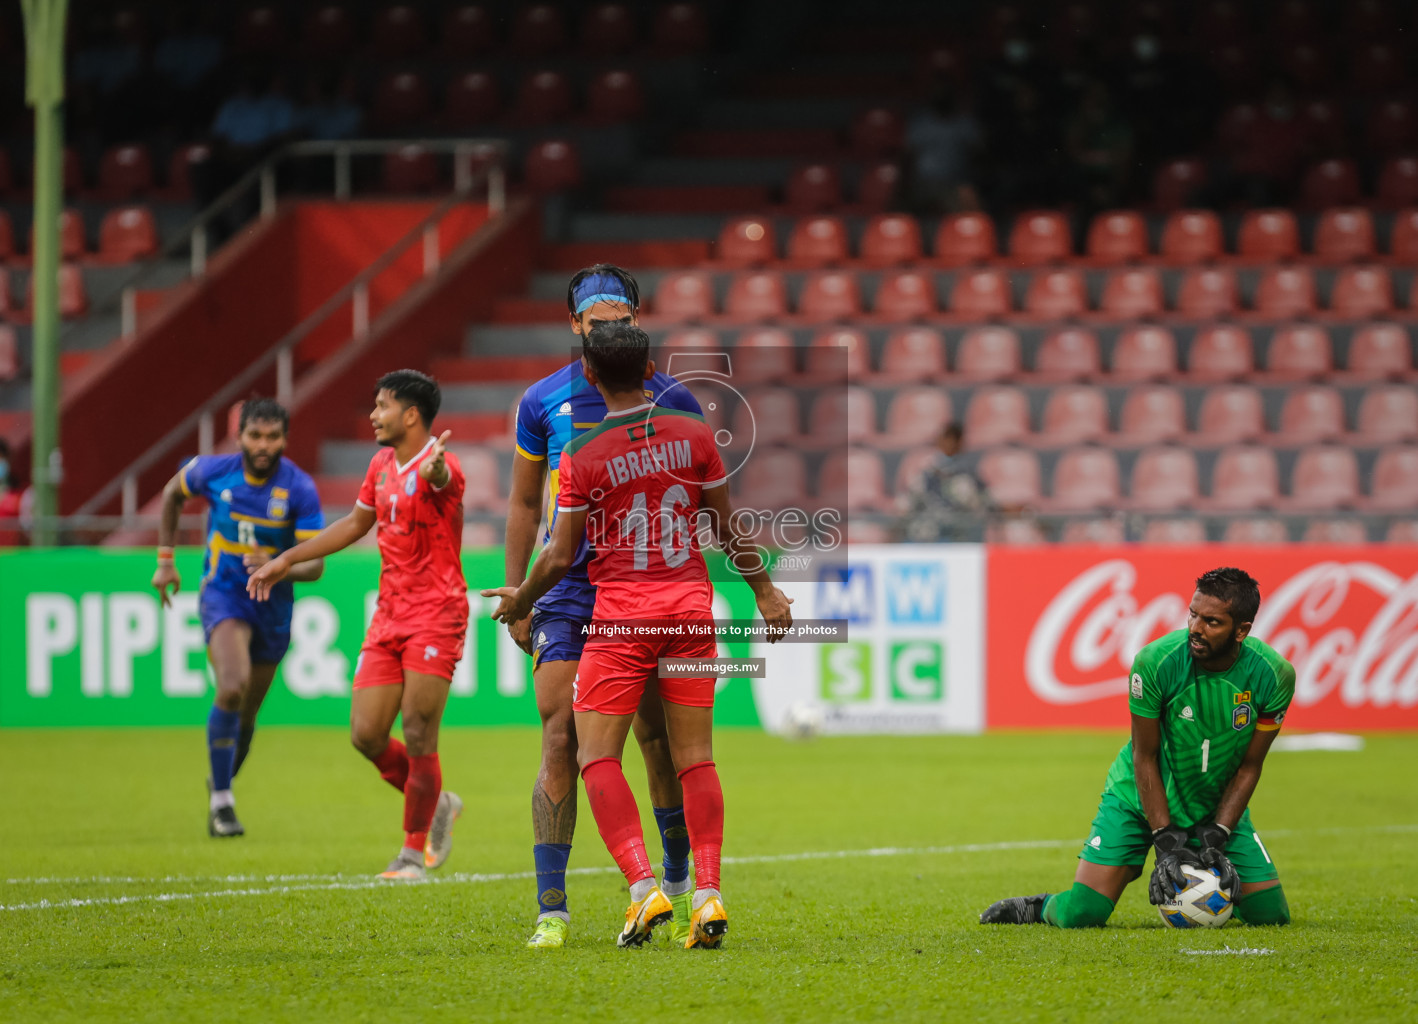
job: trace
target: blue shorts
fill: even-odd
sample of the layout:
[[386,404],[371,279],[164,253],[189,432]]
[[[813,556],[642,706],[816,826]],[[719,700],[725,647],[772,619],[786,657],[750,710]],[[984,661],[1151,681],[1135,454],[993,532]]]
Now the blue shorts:
[[256,602],[243,591],[237,594],[204,585],[199,600],[199,614],[206,641],[209,645],[213,630],[220,622],[229,619],[238,619],[250,624],[252,632],[249,649],[252,663],[275,664],[283,658],[290,644],[290,633],[294,601],[277,599],[265,602]]
[[587,637],[586,629],[591,619],[563,615],[534,608],[531,620],[531,637],[534,671],[542,662],[561,661],[580,661]]

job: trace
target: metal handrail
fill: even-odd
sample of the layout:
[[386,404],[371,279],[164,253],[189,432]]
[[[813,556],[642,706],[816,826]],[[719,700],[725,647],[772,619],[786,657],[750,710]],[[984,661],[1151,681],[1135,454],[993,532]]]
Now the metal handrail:
[[[438,228],[444,218],[467,198],[484,177],[491,184],[496,166],[471,176],[437,207],[330,298],[276,342],[230,382],[160,438],[77,510],[75,515],[92,515],[121,493],[123,518],[131,518],[138,509],[137,479],[195,431],[198,435],[199,452],[208,453],[213,446],[216,413],[228,407],[272,366],[276,366],[276,400],[287,406],[294,388],[294,348],[347,302],[352,306],[352,338],[364,338],[373,327],[369,319],[369,284],[416,243],[423,246],[425,279],[439,270]],[[496,220],[505,210],[505,204],[494,207],[490,204],[490,216]]]

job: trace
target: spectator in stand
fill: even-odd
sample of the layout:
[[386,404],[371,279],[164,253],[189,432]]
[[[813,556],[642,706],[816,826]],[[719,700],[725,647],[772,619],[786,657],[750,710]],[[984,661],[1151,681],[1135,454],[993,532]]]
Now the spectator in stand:
[[953,421],[946,426],[937,442],[937,452],[901,501],[902,515],[898,531],[904,541],[922,543],[982,540],[987,516],[998,509],[984,484],[961,454],[963,443],[963,427]]
[[982,143],[982,133],[974,117],[951,87],[943,85],[938,87],[929,107],[916,113],[907,124],[906,142],[910,151],[911,185],[914,207],[920,215],[930,216],[979,208],[979,199],[974,183],[974,165]]
[[[218,108],[211,130],[213,149],[212,158],[192,167],[193,188],[199,207],[206,207],[239,180],[241,176],[278,146],[292,137],[296,128],[296,111],[272,71],[260,65],[250,65],[243,71],[238,90]],[[238,202],[219,223],[212,223],[219,244],[253,213],[255,199],[254,194]]]
[[211,25],[212,9],[198,10],[203,6],[179,4],[170,9],[166,33],[153,51],[153,68],[168,84],[177,89],[190,91],[205,85],[220,66],[224,49],[223,40]]
[[1103,83],[1095,81],[1085,88],[1079,107],[1070,119],[1066,131],[1068,153],[1075,167],[1080,201],[1088,214],[1121,205],[1126,194],[1133,157],[1133,134],[1131,125],[1116,109],[1107,88]]
[[305,101],[297,110],[295,116],[296,131],[301,137],[317,140],[345,140],[359,137],[362,128],[363,111],[355,99],[355,85],[352,76],[329,70],[312,73],[307,81]]
[[22,495],[14,481],[10,461],[11,453],[9,445],[4,439],[0,439],[0,547],[17,546],[24,542],[23,532],[17,528],[21,510]]
[[113,14],[96,13],[85,19],[80,46],[74,52],[68,75],[74,86],[95,89],[99,94],[111,95],[139,73],[142,63],[142,52],[135,40],[120,38],[113,30]]

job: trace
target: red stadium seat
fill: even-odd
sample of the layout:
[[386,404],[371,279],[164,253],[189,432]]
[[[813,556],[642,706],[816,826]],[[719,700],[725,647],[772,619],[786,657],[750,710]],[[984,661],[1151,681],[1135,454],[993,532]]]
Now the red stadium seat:
[[872,164],[864,169],[858,181],[856,195],[857,204],[868,212],[887,210],[895,202],[900,185],[901,173],[899,165],[892,161],[883,161]]
[[1268,346],[1266,369],[1268,375],[1294,379],[1315,378],[1327,375],[1334,370],[1331,341],[1324,328],[1306,323],[1278,328]]
[[819,267],[845,262],[849,255],[846,227],[841,218],[833,216],[814,216],[800,219],[795,223],[787,243],[787,260],[801,266]]
[[894,490],[898,496],[905,496],[920,483],[925,469],[941,454],[935,445],[923,445],[904,452],[898,462]]
[[441,176],[436,155],[422,145],[408,144],[386,153],[383,162],[383,174],[384,186],[388,191],[398,193],[414,193],[431,191],[438,186]]
[[1177,446],[1162,446],[1146,449],[1140,453],[1132,469],[1129,505],[1138,509],[1157,511],[1189,507],[1197,503],[1200,495],[1198,466],[1195,456],[1189,449]]
[[1346,370],[1351,374],[1369,377],[1384,377],[1409,374],[1413,372],[1412,344],[1407,330],[1401,324],[1371,324],[1360,329],[1350,341]]
[[1078,328],[1065,328],[1050,333],[1043,340],[1035,356],[1034,373],[1040,376],[1060,380],[1074,380],[1099,376],[1102,371],[1100,348],[1097,337],[1089,330]]
[[657,317],[674,322],[701,320],[714,314],[714,295],[712,278],[706,273],[690,271],[666,274],[659,279],[655,292],[652,308]]
[[551,123],[564,120],[570,116],[574,104],[571,84],[565,75],[558,71],[543,70],[528,74],[522,79],[515,104],[514,114],[519,122],[534,125]]
[[758,383],[782,381],[794,376],[796,358],[793,338],[784,331],[776,328],[760,328],[746,331],[739,336],[732,354],[734,377],[752,383]]
[[835,328],[818,334],[812,339],[805,353],[805,381],[844,384],[849,380],[860,380],[870,374],[870,346],[866,335],[858,329]]
[[819,163],[797,167],[791,174],[785,188],[785,202],[790,211],[796,213],[811,214],[834,209],[842,204],[843,195],[840,174],[835,166]]
[[1220,510],[1244,510],[1273,506],[1279,502],[1279,468],[1275,454],[1270,448],[1256,445],[1240,445],[1222,450],[1213,469],[1211,492],[1208,504]]
[[700,328],[685,328],[671,331],[661,343],[661,347],[667,350],[693,350],[698,349],[723,350],[723,346],[717,333],[712,330]]
[[787,296],[785,284],[781,274],[775,271],[752,271],[737,274],[730,282],[723,310],[729,317],[744,321],[767,320],[784,317],[787,312]]
[[1122,412],[1118,419],[1117,443],[1129,445],[1155,444],[1162,441],[1173,441],[1185,434],[1187,429],[1186,403],[1182,400],[1182,393],[1175,388],[1157,385],[1147,387],[1133,388],[1123,400]]
[[946,358],[944,341],[939,332],[928,328],[915,327],[895,331],[887,338],[882,357],[880,374],[883,383],[940,380],[946,376]]
[[1257,518],[1253,519],[1230,519],[1223,533],[1222,542],[1230,544],[1249,545],[1289,544],[1289,530],[1283,520],[1270,518]]
[[1147,226],[1141,214],[1132,210],[1117,210],[1098,214],[1090,225],[1086,242],[1086,251],[1088,256],[1101,262],[1118,263],[1142,258],[1148,254]]
[[902,449],[933,442],[938,439],[947,423],[952,419],[952,405],[949,394],[941,389],[927,386],[905,387],[893,395],[887,409],[885,429],[876,442],[881,447],[889,449]]
[[191,197],[191,167],[204,163],[211,158],[211,147],[201,143],[178,146],[174,151],[168,165],[168,186],[165,191],[168,198],[178,201],[188,201]]
[[1201,520],[1186,518],[1169,518],[1167,519],[1155,519],[1147,523],[1144,528],[1141,540],[1145,544],[1176,545],[1190,545],[1206,543],[1208,539],[1205,525]]
[[1215,446],[1259,439],[1265,434],[1264,406],[1261,393],[1254,387],[1238,385],[1224,385],[1207,388],[1197,415],[1197,429],[1191,439],[1197,446]]
[[417,8],[409,4],[394,4],[376,11],[371,22],[370,38],[375,54],[384,60],[400,60],[412,57],[424,49],[426,40],[423,21]]
[[1362,521],[1344,519],[1342,520],[1313,520],[1308,523],[1301,538],[1302,543],[1310,543],[1331,545],[1340,544],[1364,544],[1368,542],[1368,530]]
[[1371,494],[1368,504],[1377,509],[1401,511],[1411,511],[1418,507],[1418,447],[1405,446],[1385,449],[1379,456],[1374,465]]
[[561,8],[551,4],[534,4],[515,10],[509,35],[509,42],[514,52],[526,55],[544,55],[560,51],[566,46],[567,34]]
[[957,376],[974,381],[996,381],[1018,375],[1022,370],[1021,344],[1018,334],[1010,328],[993,326],[972,329],[962,338],[955,368]]
[[566,140],[552,139],[537,143],[528,151],[524,163],[524,175],[526,183],[533,191],[542,194],[559,192],[578,187],[581,182],[581,171],[579,153],[574,144]]
[[1298,87],[1307,92],[1327,86],[1331,79],[1331,67],[1326,50],[1310,43],[1302,42],[1282,48],[1280,56],[1280,66],[1287,76]]
[[1021,263],[1039,264],[1065,260],[1071,255],[1071,239],[1069,225],[1064,215],[1056,211],[1036,210],[1023,212],[1016,218],[1011,230],[1009,241],[1010,256]]
[[352,51],[355,43],[355,26],[346,8],[342,4],[328,3],[311,8],[305,20],[302,37],[302,52],[311,58],[322,59],[345,57]]
[[1178,292],[1177,311],[1184,316],[1208,319],[1232,314],[1240,309],[1239,290],[1234,272],[1225,268],[1205,267],[1189,270],[1183,278]]
[[1270,267],[1263,272],[1255,294],[1255,308],[1258,313],[1275,318],[1290,318],[1309,315],[1316,311],[1317,305],[1314,279],[1308,268],[1292,266]]
[[146,195],[152,190],[154,183],[151,153],[146,145],[141,143],[110,147],[101,157],[99,169],[99,194],[105,201],[120,202]]
[[840,447],[843,442],[853,445],[873,443],[876,435],[875,401],[870,391],[862,387],[851,385],[845,387],[828,389],[818,394],[811,406],[808,423],[808,436],[817,445],[825,448]]
[[1364,132],[1367,150],[1382,156],[1402,155],[1411,150],[1418,139],[1418,116],[1409,102],[1401,99],[1392,99],[1380,103],[1371,108]]
[[1142,326],[1123,331],[1115,343],[1111,363],[1111,376],[1124,380],[1139,380],[1172,376],[1177,373],[1178,365],[1176,342],[1171,332],[1164,327]]
[[1100,388],[1084,386],[1062,386],[1051,390],[1044,408],[1039,439],[1040,444],[1064,446],[1103,440],[1109,433],[1106,395]]
[[1042,497],[1041,470],[1038,456],[1030,450],[1021,448],[995,448],[984,454],[979,464],[978,472],[993,500],[1006,507],[1037,505]]
[[847,512],[892,510],[894,506],[885,486],[885,470],[880,453],[868,448],[854,447],[843,451],[832,452],[825,459],[820,470],[817,492],[820,499],[831,504],[837,504]]
[[652,34],[655,52],[667,55],[695,53],[704,50],[709,43],[709,26],[705,11],[696,3],[671,3],[658,9]]
[[893,272],[883,275],[875,296],[874,309],[878,316],[893,321],[903,321],[917,319],[934,313],[938,310],[934,279],[930,274],[910,270]]
[[1337,273],[1329,307],[1333,313],[1348,318],[1367,318],[1390,313],[1394,310],[1394,299],[1391,279],[1387,269],[1374,266],[1344,267]]
[[1381,169],[1376,192],[1377,203],[1382,209],[1397,209],[1418,204],[1418,157],[1395,157],[1384,162]]
[[1334,101],[1323,98],[1311,98],[1302,104],[1300,111],[1303,133],[1312,151],[1323,153],[1340,153],[1348,149],[1348,135],[1346,119],[1342,110]]
[[609,124],[636,120],[643,115],[645,107],[644,94],[639,77],[633,71],[619,70],[608,70],[594,76],[589,85],[587,95],[587,116],[595,122]]
[[0,266],[0,316],[13,315],[19,311],[11,290],[11,281],[9,272],[4,266]]
[[1356,505],[1360,499],[1358,462],[1352,449],[1337,445],[1318,445],[1301,450],[1297,458],[1292,473],[1289,504],[1295,508],[1311,510],[1325,510]]
[[858,156],[869,157],[878,157],[895,155],[901,150],[904,138],[904,127],[899,115],[887,108],[871,108],[856,116],[850,125],[849,138],[852,151]]
[[1254,368],[1254,356],[1250,336],[1244,329],[1231,325],[1217,325],[1201,329],[1191,341],[1188,358],[1188,376],[1196,380],[1212,381],[1233,379],[1250,374]]
[[1110,274],[1106,281],[1100,302],[1100,311],[1115,317],[1131,319],[1155,316],[1164,312],[1165,304],[1161,279],[1156,270],[1149,268],[1131,268]]
[[828,271],[811,275],[804,282],[798,301],[798,315],[822,322],[838,321],[860,316],[863,310],[860,290],[856,276],[850,272],[838,271]]
[[803,439],[801,424],[801,410],[796,392],[788,388],[769,387],[751,391],[745,396],[746,401],[735,409],[730,430],[736,439],[752,439],[753,445],[799,445]]
[[957,275],[951,295],[950,311],[960,316],[972,318],[988,318],[1007,314],[1011,308],[1011,293],[1008,278],[1000,271],[992,269],[977,269]]
[[503,106],[497,79],[486,71],[468,71],[450,78],[446,88],[443,112],[444,121],[450,128],[461,128],[484,124],[497,118]]
[[737,489],[741,505],[745,501],[751,501],[753,507],[774,511],[792,507],[803,508],[809,503],[806,466],[803,456],[797,451],[790,448],[770,448],[766,446],[754,450],[751,457],[746,460],[740,473],[736,474],[738,481]]
[[408,132],[413,125],[426,117],[430,109],[430,94],[427,80],[420,72],[402,71],[385,75],[376,86],[372,114],[373,123],[381,129]]
[[1368,211],[1361,207],[1324,210],[1317,224],[1314,249],[1316,255],[1327,260],[1343,261],[1373,258],[1376,250],[1373,220]]
[[481,446],[458,446],[452,446],[462,467],[466,482],[463,498],[464,508],[473,510],[506,511],[507,494],[501,486],[497,453]]
[[0,209],[0,263],[13,259],[16,254],[13,225],[8,211]]
[[861,241],[860,256],[865,263],[875,266],[889,266],[917,261],[922,258],[923,253],[919,222],[913,217],[902,214],[885,214],[871,217],[865,225]]
[[1192,202],[1198,189],[1206,183],[1206,166],[1201,160],[1188,158],[1163,162],[1154,175],[1152,192],[1154,204],[1160,211],[1169,212],[1185,208]]
[[940,223],[934,237],[934,256],[936,261],[951,266],[967,265],[991,259],[999,253],[994,223],[983,213],[964,213],[945,216]]
[[1380,443],[1418,439],[1418,392],[1408,386],[1386,385],[1367,389],[1360,401],[1357,416],[1357,436],[1365,440]]
[[1418,208],[1407,208],[1397,212],[1394,217],[1390,239],[1389,252],[1394,261],[1406,263],[1418,262]]
[[1238,251],[1241,256],[1263,261],[1289,259],[1299,255],[1299,231],[1295,216],[1291,211],[1283,209],[1250,210],[1243,216],[1238,239]]
[[1059,538],[1061,543],[1079,545],[1120,545],[1126,543],[1126,525],[1120,518],[1108,518],[1106,519],[1072,519],[1065,523]]
[[1224,252],[1223,234],[1219,217],[1213,211],[1184,209],[1175,211],[1169,215],[1164,227],[1160,246],[1161,254],[1165,259],[1186,263],[1199,263],[1219,258]]
[[620,3],[599,3],[585,12],[580,23],[579,44],[587,52],[598,54],[617,54],[628,52],[636,43],[636,27],[634,15],[627,5]]
[[490,51],[496,44],[495,20],[485,4],[478,3],[464,3],[450,6],[446,9],[440,34],[440,51],[444,57],[455,60],[467,58]]
[[15,380],[18,376],[20,371],[20,361],[18,343],[15,328],[8,324],[0,323],[0,382],[7,382]]
[[[66,208],[60,212],[59,229],[59,242],[61,259],[70,260],[83,258],[87,250],[84,221],[78,210],[73,208]],[[30,254],[34,253],[34,233],[32,224],[29,245]]]
[[1119,465],[1115,453],[1108,449],[1092,445],[1068,450],[1062,453],[1054,470],[1050,506],[1062,510],[1081,510],[1113,508],[1121,504]]
[[1281,411],[1277,443],[1288,445],[1305,444],[1338,439],[1345,433],[1343,396],[1334,388],[1315,385],[1293,390],[1287,394]]
[[991,386],[976,389],[968,406],[964,426],[966,444],[973,449],[985,448],[1000,444],[1019,442],[1027,439],[1030,433],[1028,397],[1022,389],[1011,387]]
[[1408,521],[1395,521],[1390,524],[1385,537],[1386,544],[1394,545],[1418,545],[1418,522]]
[[1300,203],[1303,208],[1317,210],[1332,207],[1353,206],[1362,199],[1362,191],[1357,164],[1350,159],[1329,159],[1316,164],[1306,172],[1301,182]]
[[1082,315],[1088,308],[1086,286],[1083,276],[1076,270],[1054,269],[1033,274],[1025,296],[1024,305],[1026,311],[1037,316],[1057,319]]
[[235,27],[236,51],[245,55],[267,56],[274,54],[285,46],[287,39],[283,18],[275,5],[258,5],[245,9],[238,18]]
[[146,258],[157,253],[159,244],[155,220],[150,208],[143,206],[130,206],[111,209],[104,215],[100,228],[99,258],[107,262],[124,263]]
[[758,218],[737,218],[726,223],[721,230],[716,246],[715,257],[717,262],[737,266],[759,266],[776,260],[776,236],[772,222]]

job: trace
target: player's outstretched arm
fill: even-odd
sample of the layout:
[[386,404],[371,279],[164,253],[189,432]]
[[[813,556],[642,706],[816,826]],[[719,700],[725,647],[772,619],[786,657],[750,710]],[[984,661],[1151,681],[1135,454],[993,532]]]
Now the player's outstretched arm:
[[525,580],[520,586],[486,589],[481,592],[484,597],[500,597],[501,601],[490,617],[506,624],[518,622],[530,615],[534,602],[550,590],[565,574],[573,563],[586,529],[588,509],[568,510],[559,508],[551,538],[539,554]]
[[187,499],[180,473],[173,476],[164,487],[159,521],[157,566],[151,584],[159,593],[162,605],[167,608],[171,603],[171,597],[167,589],[170,585],[172,596],[180,591],[181,580],[174,561],[174,548],[181,511]]
[[288,577],[297,564],[323,558],[353,544],[366,535],[375,522],[374,510],[356,505],[349,514],[327,527],[314,537],[294,546],[257,568],[248,579],[247,589],[249,594],[258,601],[266,600],[275,584]]
[[[546,459],[533,460],[518,452],[513,455],[512,477],[505,531],[505,586],[515,588],[525,581],[542,518],[542,498],[547,466]],[[508,624],[509,634],[523,651],[531,655],[530,617]]]
[[771,627],[768,637],[770,643],[776,642],[793,624],[790,607],[792,600],[773,584],[759,549],[741,534],[733,518],[729,502],[727,485],[703,489],[701,496],[701,507],[708,515],[711,528],[731,563],[753,590],[758,607],[765,623]]

